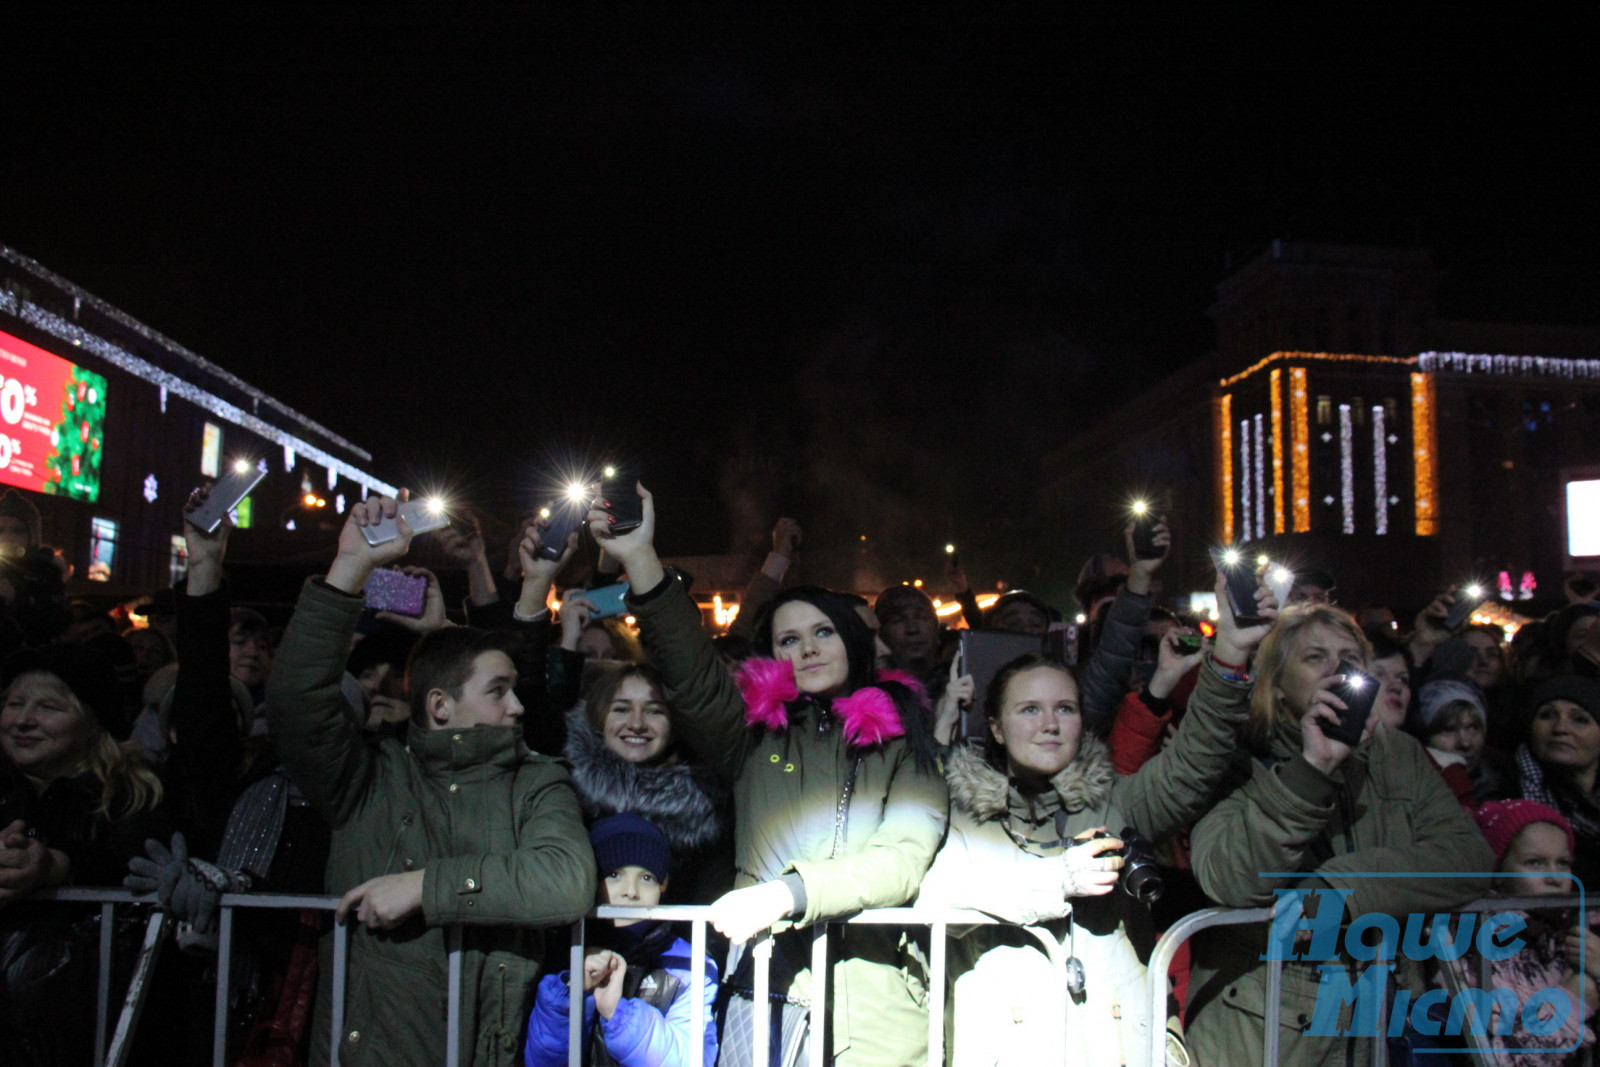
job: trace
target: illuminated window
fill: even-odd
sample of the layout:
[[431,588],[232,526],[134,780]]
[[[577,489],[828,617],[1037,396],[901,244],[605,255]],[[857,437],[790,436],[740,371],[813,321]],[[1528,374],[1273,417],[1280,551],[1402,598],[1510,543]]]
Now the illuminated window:
[[186,576],[188,566],[186,538],[182,535],[172,535],[170,539],[169,570],[170,580],[169,584],[174,585]]
[[1591,557],[1600,556],[1600,480],[1569,481],[1566,486],[1567,498],[1567,554],[1572,557]]
[[235,527],[239,529],[250,529],[253,519],[253,498],[248,496],[241,500],[234,510],[233,517]]
[[1319,395],[1317,399],[1316,412],[1316,420],[1319,425],[1331,425],[1333,418],[1333,413],[1331,397],[1327,395]]
[[1366,425],[1365,399],[1360,396],[1353,398],[1351,406],[1355,425],[1360,426]]
[[206,421],[203,431],[200,470],[202,475],[208,477],[218,477],[220,458],[222,446],[222,429],[215,424]]
[[118,527],[115,521],[103,518],[91,518],[91,537],[90,558],[87,576],[89,581],[106,582],[111,580],[114,564]]

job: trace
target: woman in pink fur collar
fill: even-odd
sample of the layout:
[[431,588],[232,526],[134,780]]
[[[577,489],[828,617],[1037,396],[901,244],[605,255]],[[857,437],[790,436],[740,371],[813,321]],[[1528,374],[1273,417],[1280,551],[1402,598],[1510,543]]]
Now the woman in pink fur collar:
[[[846,597],[817,588],[791,589],[769,604],[758,621],[754,643],[764,658],[747,662],[735,680],[722,668],[682,581],[664,570],[653,548],[654,504],[642,489],[644,521],[636,530],[614,537],[606,511],[591,511],[591,531],[626,571],[635,594],[628,599],[648,653],[659,668],[681,740],[731,786],[734,801],[736,888],[713,904],[713,924],[737,944],[770,927],[777,931],[772,977],[773,1019],[784,1015],[783,1038],[772,1042],[774,1060],[799,1040],[825,1040],[804,1032],[803,1014],[812,990],[809,937],[785,932],[871,908],[903,905],[913,897],[945,832],[949,790],[937,769],[929,714],[920,688],[904,676],[876,674],[873,636]],[[828,984],[831,1060],[839,1065],[924,1063],[927,1057],[926,976],[920,947],[902,930],[879,926],[838,928]],[[722,1063],[751,1062],[751,969],[737,963],[725,970]]]

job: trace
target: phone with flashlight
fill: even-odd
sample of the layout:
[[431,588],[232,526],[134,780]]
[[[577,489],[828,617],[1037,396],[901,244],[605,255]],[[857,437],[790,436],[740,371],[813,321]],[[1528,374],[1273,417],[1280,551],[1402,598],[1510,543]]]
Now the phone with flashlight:
[[1459,629],[1470,619],[1473,612],[1488,599],[1487,593],[1483,587],[1476,583],[1462,583],[1453,592],[1454,602],[1449,609],[1445,619],[1445,629],[1452,631]]
[[540,510],[540,517],[549,522],[549,528],[540,532],[541,545],[537,554],[539,558],[552,561],[560,559],[566,548],[569,536],[583,524],[589,505],[587,495],[580,493],[552,501]]
[[1295,576],[1293,572],[1281,564],[1271,563],[1268,567],[1265,580],[1269,589],[1273,594],[1280,610],[1288,605],[1295,583]]
[[441,529],[450,524],[450,517],[446,508],[440,501],[431,498],[407,501],[398,505],[396,518],[386,517],[376,524],[362,527],[363,533],[370,545],[375,547],[395,540],[398,536],[397,517],[404,516],[414,535],[419,535]]
[[223,521],[266,475],[264,471],[242,459],[224,476],[211,486],[205,499],[192,510],[186,511],[185,518],[192,525],[208,534],[216,531]]
[[1325,736],[1343,743],[1353,748],[1360,742],[1380,689],[1377,679],[1349,660],[1340,661],[1337,671],[1342,680],[1330,691],[1347,706],[1338,712],[1339,720],[1337,727],[1323,722],[1318,723]]
[[372,571],[364,587],[368,610],[385,611],[410,617],[420,617],[423,613],[428,583],[426,577],[409,575],[397,569],[382,568]]
[[596,490],[601,507],[611,518],[610,529],[615,536],[627,533],[639,527],[643,520],[643,502],[637,492],[638,475],[636,471],[618,466],[607,466],[603,470],[601,479]]
[[1136,500],[1131,507],[1133,521],[1132,542],[1135,556],[1139,559],[1159,559],[1165,557],[1166,549],[1155,544],[1156,528],[1161,520],[1160,510],[1156,504],[1143,500]]
[[1241,626],[1255,626],[1267,621],[1257,611],[1255,596],[1258,587],[1252,558],[1242,550],[1232,547],[1213,547],[1211,551],[1216,570],[1225,578],[1225,590],[1229,605],[1236,623]]

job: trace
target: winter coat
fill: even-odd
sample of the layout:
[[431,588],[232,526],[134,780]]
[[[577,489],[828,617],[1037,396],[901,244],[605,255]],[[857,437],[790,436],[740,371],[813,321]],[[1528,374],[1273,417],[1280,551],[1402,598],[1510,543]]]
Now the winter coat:
[[[835,701],[835,715],[806,700],[785,701],[754,675],[776,680],[789,665],[760,660],[746,668],[744,693],[718,661],[695,606],[678,578],[670,577],[657,588],[630,600],[645,646],[664,677],[667,701],[679,715],[674,725],[687,745],[731,786],[734,806],[736,887],[745,887],[797,874],[804,900],[796,925],[809,925],[865,909],[903,905],[913,897],[945,831],[949,792],[941,776],[918,769],[887,694],[867,686],[850,697],[857,714],[841,710],[846,700]],[[837,960],[830,975],[832,1047],[837,1062],[914,1063],[926,1058],[925,967],[907,933],[895,927],[864,926],[837,929],[832,936]],[[809,967],[801,964],[791,980],[775,971],[773,990],[805,1002],[811,986]],[[840,822],[841,787],[855,766],[854,787]],[[786,693],[793,693],[793,672],[788,669]],[[874,695],[891,708],[872,707]],[[831,859],[838,838],[841,854]]]
[[1133,593],[1124,585],[1119,590],[1103,621],[1098,643],[1078,679],[1083,722],[1087,731],[1104,736],[1110,731],[1118,708],[1127,691],[1134,663],[1153,602],[1151,595]]
[[[1312,888],[1350,889],[1345,919],[1377,911],[1399,917],[1444,912],[1485,895],[1490,881],[1481,877],[1359,878],[1359,872],[1434,872],[1458,874],[1493,870],[1493,855],[1474,823],[1459,805],[1415,738],[1381,726],[1329,776],[1312,767],[1302,756],[1299,723],[1280,723],[1263,756],[1237,768],[1242,783],[1197,824],[1191,836],[1195,872],[1205,892],[1225,907],[1261,908],[1275,904],[1274,891],[1307,880],[1261,878],[1258,872],[1305,872]],[[1249,927],[1222,927],[1196,937],[1187,1034],[1198,1064],[1259,1063],[1262,1054],[1266,968],[1260,960],[1266,948],[1266,924]],[[1281,1063],[1292,1066],[1371,1061],[1371,1040],[1303,1037],[1317,1001],[1320,962],[1288,961],[1283,967],[1280,1021]],[[1402,962],[1395,975],[1416,986],[1421,977]],[[1362,966],[1347,962],[1352,983]],[[1342,1013],[1340,1026],[1348,1026],[1349,1006]]]
[[580,709],[569,712],[566,718],[566,756],[586,822],[625,812],[636,812],[662,830],[673,853],[674,870],[667,894],[674,903],[708,904],[732,887],[730,825],[727,815],[727,796],[721,782],[703,765],[684,762],[639,764],[624,759],[607,747]]
[[[1072,1049],[1072,1064],[1146,1064],[1151,1027],[1163,1024],[1149,1002],[1145,963],[1155,938],[1147,909],[1119,887],[1107,895],[1064,899],[1061,854],[1046,858],[1023,850],[1008,834],[1004,822],[1016,798],[1017,784],[985,759],[976,745],[953,749],[946,769],[953,802],[949,835],[923,885],[918,905],[976,909],[1012,923],[1044,926],[1083,963],[1086,983],[1082,1002],[1066,1000],[1058,977],[1034,936],[1013,927],[981,926],[969,928],[950,952],[949,971],[953,981],[954,1065],[1060,1063],[1040,1050]],[[1065,813],[1064,840],[1102,826],[1114,835],[1130,825],[1152,843],[1181,830],[1207,810],[1230,767],[1238,730],[1248,718],[1249,687],[1225,680],[1208,661],[1175,741],[1128,778],[1116,775],[1105,741],[1084,732],[1074,761],[1050,780]]]
[[[326,889],[338,895],[377,876],[423,870],[422,913],[385,932],[361,925],[351,928],[341,1062],[352,1067],[364,1064],[438,1064],[445,1059],[446,965],[445,926],[464,923],[461,1015],[463,1063],[515,1065],[528,1004],[544,956],[539,926],[569,923],[587,911],[595,897],[595,863],[569,779],[557,760],[527,753],[517,726],[411,731],[410,745],[364,737],[339,689],[347,648],[365,601],[309,580],[280,647],[269,688],[268,711],[272,734],[292,778],[334,829]],[[324,983],[312,1046],[316,1062],[326,1062],[330,1021]],[[331,974],[331,943],[324,939],[323,973]]]
[[[694,991],[690,988],[692,948],[679,937],[659,959],[658,968],[643,979],[646,985],[670,976],[679,989],[664,1009],[652,1002],[660,1000],[642,986],[637,996],[623,996],[610,1020],[599,1019],[593,992],[584,994],[584,1035],[598,1034],[611,1058],[622,1067],[689,1067],[693,1037],[691,1023]],[[568,1032],[570,1005],[569,973],[546,975],[539,984],[535,1005],[529,1018],[525,1058],[526,1067],[564,1067],[568,1062]],[[704,1067],[715,1067],[718,1046],[714,1009],[718,983],[716,965],[708,958],[701,995],[704,1013]]]

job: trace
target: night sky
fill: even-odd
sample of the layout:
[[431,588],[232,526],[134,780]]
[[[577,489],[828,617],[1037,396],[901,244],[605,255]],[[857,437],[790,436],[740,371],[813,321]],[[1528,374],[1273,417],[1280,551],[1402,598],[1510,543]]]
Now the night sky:
[[1440,311],[1446,318],[1596,324],[1600,229],[1592,162],[1600,120],[1589,30],[1546,20],[1437,15],[1344,17],[1026,17],[982,4],[901,19],[830,9],[828,17],[634,13],[579,18],[511,8],[458,16],[442,5],[375,16],[275,9],[190,15],[7,13],[0,24],[0,239],[371,450],[378,475],[508,509],[569,455],[634,458],[663,500],[663,550],[706,553],[751,545],[780,509],[798,512],[820,547],[841,547],[865,531],[920,558],[947,537],[979,542],[994,516],[1030,507],[1039,457],[1135,391],[1211,348],[1211,286],[1276,237],[1431,248],[1444,274]]

